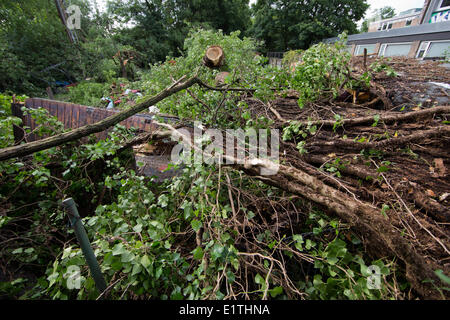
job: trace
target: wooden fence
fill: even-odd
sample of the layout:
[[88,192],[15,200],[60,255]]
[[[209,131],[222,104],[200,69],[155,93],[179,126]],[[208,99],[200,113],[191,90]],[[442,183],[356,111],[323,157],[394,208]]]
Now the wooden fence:
[[[120,110],[109,110],[76,104],[38,98],[30,98],[25,101],[25,106],[29,108],[45,108],[51,116],[54,116],[63,124],[66,129],[70,128],[74,129],[88,124],[92,124],[104,119],[116,113],[120,112]],[[134,127],[140,132],[150,132],[156,130],[157,126],[152,121],[152,115],[148,114],[138,114],[119,123],[128,128]],[[21,109],[24,106],[20,104],[12,104],[12,114],[22,119],[23,126],[30,127],[32,131],[37,127],[36,122],[32,119],[30,115],[24,115]],[[25,139],[27,143],[41,138],[34,134],[24,136],[23,130],[16,127],[14,130],[16,141],[21,141]],[[105,139],[111,129],[95,134],[98,139]]]
[[[57,117],[58,120],[63,123],[65,128],[77,128],[89,124],[93,124],[114,114],[121,110],[109,110],[80,105],[76,104],[38,98],[31,98],[26,100],[25,106],[29,108],[37,108],[41,107],[47,109],[50,115]],[[142,175],[151,176],[156,176],[158,181],[162,181],[167,178],[171,178],[179,173],[173,169],[166,171],[165,170],[170,162],[170,155],[157,153],[152,155],[136,154],[136,160],[144,163],[144,166],[137,168],[137,173]],[[137,129],[138,133],[155,131],[158,127],[152,120],[153,116],[149,114],[138,114],[119,123],[128,128],[133,127]],[[36,129],[37,125],[30,115],[24,115],[21,109],[24,105],[22,104],[12,104],[12,114],[22,119],[22,126],[30,127],[32,130]],[[44,138],[33,134],[26,135],[22,128],[14,126],[14,134],[16,143],[34,141]],[[111,129],[95,134],[98,140],[105,139]],[[167,122],[178,118],[164,114],[161,118]]]

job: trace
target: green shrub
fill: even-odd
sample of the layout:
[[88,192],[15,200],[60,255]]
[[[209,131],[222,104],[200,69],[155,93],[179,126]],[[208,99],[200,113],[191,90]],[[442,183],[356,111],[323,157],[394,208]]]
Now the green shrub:
[[344,50],[345,46],[344,35],[341,40],[332,45],[323,43],[318,44],[305,51],[301,56],[301,61],[297,66],[293,75],[292,84],[292,88],[297,90],[300,94],[299,105],[302,109],[307,102],[317,101],[317,99],[336,98],[344,85],[347,84],[350,86],[349,79],[350,73],[349,66],[351,55]]
[[73,87],[70,87],[67,97],[68,101],[75,103],[84,105],[89,106],[100,106],[101,102],[101,98],[105,96],[109,96],[110,87],[110,83],[98,83],[89,81],[85,81],[80,83]]

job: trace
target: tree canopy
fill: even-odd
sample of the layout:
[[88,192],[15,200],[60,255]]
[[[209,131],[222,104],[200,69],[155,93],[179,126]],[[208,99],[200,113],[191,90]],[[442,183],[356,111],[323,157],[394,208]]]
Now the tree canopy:
[[82,15],[81,30],[77,30],[79,41],[72,44],[67,36],[66,29],[59,17],[54,1],[44,0],[16,1],[4,0],[0,8],[0,50],[2,57],[0,64],[0,90],[35,95],[43,94],[46,87],[55,87],[59,84],[77,82],[90,78],[103,82],[120,77],[136,79],[139,70],[149,69],[152,64],[165,60],[167,56],[178,56],[184,53],[183,43],[192,29],[222,30],[226,35],[239,30],[241,38],[249,35],[265,43],[260,51],[282,51],[290,49],[304,49],[324,38],[335,36],[342,31],[356,32],[356,22],[361,18],[368,7],[365,0],[320,0],[308,1],[260,0],[250,8],[249,0],[130,0],[108,1],[105,10],[101,13],[93,0],[74,0],[69,3],[79,5]]
[[255,20],[251,30],[251,34],[258,39],[265,41],[265,49],[269,51],[283,51],[289,49],[306,49],[312,44],[326,38],[335,36],[344,31],[354,34],[357,30],[356,22],[360,20],[364,15],[368,7],[366,0],[324,0],[302,1],[274,0],[258,0],[253,7]]

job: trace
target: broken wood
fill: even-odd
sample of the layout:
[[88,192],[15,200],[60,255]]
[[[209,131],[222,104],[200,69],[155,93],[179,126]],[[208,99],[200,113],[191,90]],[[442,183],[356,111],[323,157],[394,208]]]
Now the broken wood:
[[222,47],[215,45],[213,45],[208,48],[203,59],[204,64],[209,68],[215,69],[219,68],[223,66],[225,61],[225,56]]
[[228,72],[220,72],[215,78],[215,85],[216,87],[225,85],[225,81],[226,77],[230,75],[230,73]]
[[[440,295],[430,283],[423,283],[424,278],[439,281],[433,271],[440,266],[431,264],[427,261],[423,257],[399,231],[391,225],[389,218],[384,216],[377,207],[354,198],[348,194],[329,186],[322,181],[300,169],[277,164],[265,159],[245,159],[244,164],[232,157],[225,155],[221,155],[226,166],[242,171],[265,183],[305,198],[334,212],[341,219],[352,226],[357,233],[365,235],[366,239],[365,244],[375,252],[384,254],[388,252],[402,260],[406,266],[408,280],[412,283],[414,289],[423,297],[439,299]],[[186,143],[196,152],[204,152],[191,142],[191,139],[168,124],[158,123],[158,126],[169,130],[174,140],[182,140]],[[259,174],[261,168],[279,172],[275,175],[263,177]]]

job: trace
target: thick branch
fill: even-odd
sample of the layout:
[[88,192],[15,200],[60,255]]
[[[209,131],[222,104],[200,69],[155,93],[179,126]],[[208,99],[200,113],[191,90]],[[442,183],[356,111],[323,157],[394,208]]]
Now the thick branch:
[[445,135],[450,134],[450,127],[444,126],[433,129],[419,132],[402,137],[388,139],[376,142],[356,142],[352,140],[319,141],[313,143],[308,146],[311,147],[315,147],[319,148],[323,150],[324,147],[332,147],[337,148],[340,150],[344,149],[349,150],[359,151],[363,149],[378,149],[390,147],[397,147],[401,146],[417,141],[423,141],[426,139],[437,137]]
[[[439,106],[433,108],[410,112],[404,113],[394,113],[380,116],[379,122],[388,123],[392,123],[398,121],[403,121],[416,120],[425,117],[430,117],[439,114],[450,113],[450,106]],[[369,116],[365,117],[361,117],[352,119],[345,119],[341,121],[342,125],[347,126],[353,126],[366,124],[370,124],[374,123],[374,116]],[[323,125],[325,127],[333,127],[337,121],[331,120],[324,120],[315,122],[317,124]]]
[[68,142],[77,140],[86,136],[103,131],[140,112],[174,94],[180,91],[188,88],[201,81],[195,76],[181,83],[184,77],[172,85],[156,95],[137,105],[132,108],[111,116],[94,124],[90,124],[70,131],[37,141],[32,142],[16,146],[5,148],[0,150],[0,161],[23,156],[64,144]]

